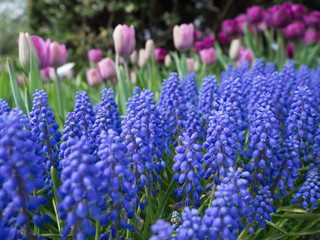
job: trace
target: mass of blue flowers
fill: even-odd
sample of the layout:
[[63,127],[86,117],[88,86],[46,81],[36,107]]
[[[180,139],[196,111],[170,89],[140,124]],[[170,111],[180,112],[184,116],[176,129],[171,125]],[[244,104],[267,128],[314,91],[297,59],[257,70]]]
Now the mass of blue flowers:
[[206,76],[202,79],[191,72],[180,79],[178,73],[172,73],[163,81],[161,93],[154,93],[147,89],[136,88],[126,104],[127,109],[121,117],[112,89],[101,90],[101,102],[94,104],[85,91],[76,93],[74,109],[68,113],[63,126],[58,125],[61,119],[50,107],[47,92],[37,89],[33,96],[32,110],[26,113],[10,106],[5,100],[0,99],[0,239],[74,239],[78,240],[91,239],[99,240],[116,239],[186,240],[197,239],[249,239],[251,234],[258,240],[262,231],[274,232],[278,237],[301,236],[286,232],[278,220],[286,218],[290,227],[298,231],[299,226],[289,222],[301,218],[307,222],[309,216],[318,221],[320,196],[320,84],[320,67],[315,71],[304,66],[296,70],[293,61],[288,61],[282,70],[277,70],[274,63],[257,59],[252,68],[245,61],[235,68],[230,63],[221,76]]

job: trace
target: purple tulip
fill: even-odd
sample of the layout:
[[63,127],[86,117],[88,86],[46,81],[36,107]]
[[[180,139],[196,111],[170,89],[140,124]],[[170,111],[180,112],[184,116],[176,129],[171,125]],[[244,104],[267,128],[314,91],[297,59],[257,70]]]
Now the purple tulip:
[[236,36],[238,33],[237,28],[237,24],[235,20],[231,19],[227,19],[222,22],[222,31],[225,35],[229,37],[234,36]]
[[247,17],[248,21],[252,24],[256,24],[261,22],[263,19],[263,12],[264,10],[262,6],[253,6],[248,8],[247,9]]
[[295,45],[296,44],[292,43],[288,45],[286,49],[286,52],[289,59],[293,59],[294,57],[295,49]]
[[100,86],[102,84],[103,80],[101,75],[99,71],[100,70],[94,69],[90,69],[86,71],[87,80],[89,85],[92,86]]
[[305,24],[301,21],[297,21],[297,22],[292,23],[285,28],[284,30],[284,34],[288,39],[292,40],[302,38],[304,35],[305,28]]
[[179,26],[176,25],[173,30],[173,36],[175,48],[179,50],[184,49],[188,49],[192,47],[194,42],[194,28],[193,24],[183,24]]
[[121,25],[119,24],[114,30],[113,35],[115,50],[120,56],[124,56],[131,55],[135,49],[136,43],[135,34],[135,30],[133,26],[128,27],[127,25]]
[[50,44],[50,66],[54,67],[58,67],[64,65],[66,62],[68,57],[68,53],[65,45],[63,44],[59,44],[58,42],[54,42]]
[[47,39],[45,42],[41,37],[37,36],[31,36],[31,38],[36,49],[38,55],[39,61],[39,68],[42,69],[43,69],[49,66],[50,62],[50,43],[51,43],[50,39]]
[[202,50],[206,48],[204,42],[202,41],[198,41],[194,43],[196,44],[194,46],[197,53],[198,51],[198,53]]
[[99,62],[99,61],[101,57],[102,51],[99,49],[89,49],[87,55],[88,53],[88,58],[90,62],[95,62],[95,63]]
[[193,35],[194,42],[198,40],[200,33],[198,31],[194,30]]
[[161,48],[156,48],[155,51],[155,62],[159,64],[163,64],[164,62],[165,56],[167,55],[167,51],[165,49]]
[[97,64],[98,68],[103,79],[111,79],[116,77],[117,76],[115,63],[114,62],[111,58],[104,58]]
[[230,40],[223,32],[219,32],[218,34],[218,38],[220,43],[222,46],[226,46],[230,45]]
[[239,14],[235,19],[237,26],[237,32],[239,35],[243,35],[243,28],[248,25],[247,20],[247,15],[245,14]]
[[308,45],[310,42],[314,45],[318,43],[320,39],[320,35],[317,31],[317,30],[313,28],[308,28],[310,29],[307,29],[304,35],[303,42],[304,45]]
[[307,26],[310,27],[310,26],[317,27],[319,25],[320,21],[320,11],[313,11],[308,14],[310,15],[306,15],[304,18],[304,20]]
[[302,5],[298,4],[292,4],[291,9],[294,21],[295,20],[300,20],[305,16],[306,12],[306,7]]
[[216,53],[214,48],[212,47],[208,49],[204,49],[200,51],[200,55],[201,61],[207,65],[211,65],[215,63],[216,61]]
[[274,5],[268,9],[270,13],[272,20],[272,26],[278,29],[281,29],[285,27],[289,24],[291,20],[291,16],[290,12],[287,8],[282,5]]
[[214,46],[215,37],[213,36],[207,36],[209,37],[205,37],[202,42],[203,42],[203,43],[205,47],[205,48],[209,48]]

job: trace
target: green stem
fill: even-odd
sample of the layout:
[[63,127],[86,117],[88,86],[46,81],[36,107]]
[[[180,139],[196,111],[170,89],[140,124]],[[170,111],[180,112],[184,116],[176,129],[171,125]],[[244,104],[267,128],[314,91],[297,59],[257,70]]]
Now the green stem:
[[238,237],[238,239],[242,239],[246,233],[252,225],[254,223],[250,223],[246,225],[246,226],[242,231]]
[[95,225],[96,231],[95,236],[95,240],[98,240],[100,235],[100,227],[98,219],[96,219],[96,224],[95,222],[96,227]]
[[149,229],[150,222],[152,214],[152,199],[151,192],[152,184],[149,178],[149,176],[147,176],[148,178],[148,184],[147,193],[148,205],[146,211],[146,217],[144,225],[143,238],[143,239],[147,239],[147,236]]
[[55,80],[57,84],[57,93],[58,99],[59,113],[62,118],[64,118],[64,107],[62,97],[62,90],[60,81],[56,70],[55,71]]
[[56,199],[52,198],[53,204],[54,209],[57,223],[57,228],[58,226],[59,233],[61,233],[60,221],[59,216],[58,214],[56,205],[55,200]]
[[215,183],[213,183],[211,196],[210,197],[209,207],[212,207],[212,202],[214,198],[215,189],[216,187]]

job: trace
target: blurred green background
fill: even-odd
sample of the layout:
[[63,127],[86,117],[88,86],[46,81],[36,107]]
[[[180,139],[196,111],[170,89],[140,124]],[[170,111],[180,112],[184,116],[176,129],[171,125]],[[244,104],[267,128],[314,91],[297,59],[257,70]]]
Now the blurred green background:
[[[137,46],[142,48],[146,39],[153,38],[157,47],[163,47],[167,49],[173,49],[172,36],[172,29],[175,24],[194,22],[196,30],[200,30],[207,35],[220,30],[221,21],[245,12],[247,7],[253,5],[262,5],[266,7],[283,1],[261,0],[179,0],[102,0],[0,0],[0,55],[17,56],[17,40],[19,31],[28,31],[31,35],[36,35],[66,44],[69,52],[69,61],[74,61],[78,63],[87,62],[87,50],[93,48],[101,48],[104,52],[113,51],[113,40],[112,36],[113,28],[118,24],[133,24],[136,30]],[[292,2],[304,4],[310,9],[320,9],[320,0],[297,0]]]

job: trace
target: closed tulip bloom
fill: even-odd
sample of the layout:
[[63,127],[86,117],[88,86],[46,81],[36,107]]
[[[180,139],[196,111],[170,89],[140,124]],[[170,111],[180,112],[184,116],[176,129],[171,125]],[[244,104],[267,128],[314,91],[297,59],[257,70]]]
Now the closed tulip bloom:
[[215,63],[216,61],[216,53],[214,48],[212,47],[213,48],[205,49],[200,51],[200,55],[201,61],[207,65],[211,65]]
[[145,59],[146,61],[150,59],[153,55],[154,57],[155,46],[154,41],[151,39],[150,39],[146,41],[145,48]]
[[202,41],[197,41],[197,43],[196,41],[194,45],[196,52],[198,52],[199,54],[200,51],[206,48],[205,45],[206,44]]
[[42,69],[43,69],[49,66],[50,62],[50,43],[51,43],[50,39],[47,39],[45,42],[41,37],[37,36],[31,36],[31,38],[37,52],[39,60],[39,68]]
[[137,62],[137,53],[135,49],[132,54],[130,56],[130,61],[133,65],[134,64]]
[[310,15],[306,15],[304,18],[304,22],[305,20],[306,25],[311,26],[318,26],[318,25],[320,22],[320,11],[313,11],[308,14]]
[[40,76],[43,84],[44,82],[45,84],[47,77],[47,73],[46,69],[41,69],[40,72]]
[[136,76],[135,72],[131,71],[130,74],[130,81],[134,84],[136,84]]
[[219,32],[218,37],[219,41],[222,46],[226,46],[230,45],[230,40],[223,32]]
[[20,75],[20,76],[17,77],[17,81],[20,86],[24,86],[24,77]]
[[309,28],[308,31],[307,29],[304,35],[303,42],[304,45],[308,45],[310,42],[314,45],[318,43],[320,39],[320,35],[317,31],[317,30],[313,28]]
[[193,24],[183,24],[179,26],[176,25],[173,30],[173,36],[175,48],[179,50],[186,49],[188,49],[192,47],[194,42],[194,28]]
[[101,60],[97,65],[103,79],[109,79],[113,78],[117,76],[115,63],[114,62],[111,58],[105,58]]
[[168,53],[165,57],[164,62],[166,67],[167,67],[171,66],[172,62],[172,60],[169,54]]
[[302,21],[298,21],[290,24],[284,29],[284,34],[287,38],[292,40],[294,39],[298,39],[303,37],[304,35],[305,29],[305,25]]
[[203,43],[205,47],[205,48],[209,48],[214,46],[215,37],[213,36],[207,36],[209,37],[205,37],[203,40]]
[[114,30],[113,35],[115,50],[120,56],[127,56],[132,54],[135,49],[136,43],[135,34],[135,30],[133,26],[128,27],[127,25],[121,25],[119,24]]
[[236,39],[232,40],[230,48],[229,55],[230,59],[233,60],[237,59],[239,57],[241,44],[240,39]]
[[19,57],[20,63],[25,70],[29,70],[30,66],[30,50],[33,51],[35,58],[37,63],[39,63],[39,60],[37,52],[35,47],[31,39],[29,34],[27,33],[20,32],[19,39]]
[[139,52],[138,62],[138,66],[141,68],[146,64],[145,53],[145,49],[140,49]]
[[244,27],[248,25],[247,19],[247,15],[245,14],[240,14],[233,20],[235,20],[237,27],[237,32],[239,35],[243,35],[243,31]]
[[238,60],[236,65],[239,66],[241,62],[246,61],[248,62],[251,67],[251,65],[254,57],[253,53],[251,49],[246,49],[242,47],[240,50],[240,56]]
[[166,54],[167,56],[167,51],[165,49],[161,48],[156,48],[154,53],[155,55],[155,62],[159,64],[163,64],[165,60]]
[[187,63],[188,71],[190,72],[194,72],[194,59],[192,58],[188,58],[186,59]]
[[58,67],[64,65],[66,62],[68,57],[68,53],[65,45],[63,44],[59,44],[58,42],[54,42],[50,44],[50,66],[54,67]]
[[282,5],[276,5],[268,9],[271,15],[272,19],[272,23],[273,27],[280,29],[284,28],[285,27],[290,23],[291,19],[291,14],[289,10],[287,8]]
[[103,80],[100,74],[99,70],[95,69],[90,69],[86,71],[87,80],[89,85],[92,86],[100,86],[102,84]]
[[255,24],[260,23],[263,19],[263,12],[264,10],[262,6],[253,6],[248,8],[247,9],[247,16],[248,20],[250,23]]
[[227,37],[236,36],[238,33],[237,28],[237,24],[235,20],[233,19],[227,19],[222,22],[222,31]]
[[99,49],[92,49],[88,50],[88,58],[90,62],[95,62],[95,63],[99,61],[101,57],[102,51]]
[[286,52],[289,59],[293,59],[294,58],[295,48],[295,44],[292,43],[288,45],[286,49]]
[[298,4],[293,4],[292,3],[291,10],[293,17],[294,20],[300,20],[305,16],[306,12],[306,7],[302,5]]

